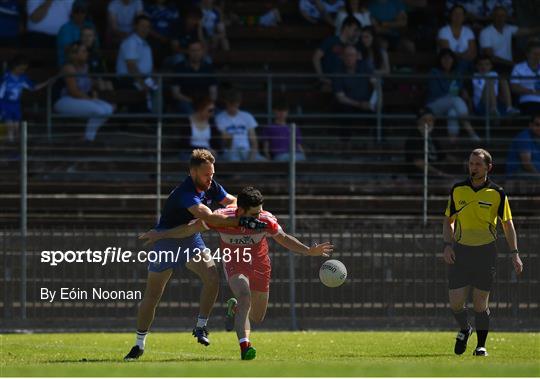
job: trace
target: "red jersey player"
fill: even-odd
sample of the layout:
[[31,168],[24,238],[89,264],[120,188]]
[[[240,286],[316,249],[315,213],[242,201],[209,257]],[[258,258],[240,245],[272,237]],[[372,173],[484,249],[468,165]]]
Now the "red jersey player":
[[240,345],[242,360],[255,359],[256,351],[249,341],[250,333],[250,321],[258,323],[263,321],[267,308],[269,296],[269,288],[271,273],[271,266],[268,250],[267,237],[272,237],[275,241],[289,250],[302,255],[317,256],[328,256],[333,250],[333,246],[328,242],[309,247],[303,244],[294,237],[284,232],[273,215],[262,209],[264,199],[260,191],[252,187],[245,187],[237,197],[237,207],[231,207],[219,209],[214,212],[232,216],[248,216],[255,217],[267,224],[266,228],[262,230],[252,230],[242,227],[215,227],[198,220],[188,225],[182,225],[164,232],[150,231],[141,235],[140,239],[145,239],[151,242],[165,238],[184,238],[196,233],[212,229],[218,232],[220,236],[221,257],[228,282],[231,289],[236,298],[228,301],[228,317],[234,316],[234,325]]

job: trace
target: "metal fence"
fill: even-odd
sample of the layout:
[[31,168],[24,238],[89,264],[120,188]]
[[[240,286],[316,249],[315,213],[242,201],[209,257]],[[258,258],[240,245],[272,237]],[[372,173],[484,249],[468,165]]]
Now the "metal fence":
[[[440,258],[441,242],[440,216],[450,183],[406,179],[406,164],[395,156],[405,137],[402,124],[384,125],[383,120],[412,120],[411,114],[387,115],[380,108],[371,115],[293,112],[290,117],[303,124],[304,140],[312,149],[307,163],[262,164],[242,163],[219,172],[227,188],[249,180],[261,186],[270,203],[281,206],[281,222],[307,244],[330,239],[336,246],[336,258],[344,262],[349,272],[347,283],[337,289],[324,288],[317,278],[322,259],[294,257],[277,246],[272,248],[273,274],[268,318],[287,319],[281,327],[328,326],[334,320],[345,320],[348,325],[358,326],[361,319],[370,318],[373,326],[397,319],[447,319],[446,267]],[[20,178],[20,185],[1,195],[5,203],[20,201],[20,206],[11,210],[20,216],[20,228],[1,231],[2,295],[0,314],[7,320],[27,319],[28,325],[44,320],[84,322],[85,318],[104,320],[134,318],[138,301],[47,301],[40,298],[41,288],[89,289],[98,286],[104,289],[143,290],[146,276],[146,265],[141,263],[107,264],[64,264],[52,266],[40,261],[42,250],[104,249],[109,246],[133,250],[139,249],[135,233],[151,226],[172,183],[177,180],[183,169],[177,165],[179,152],[164,145],[164,141],[179,139],[167,134],[164,124],[181,116],[176,114],[115,115],[116,119],[146,117],[151,130],[146,133],[116,133],[118,138],[143,143],[132,147],[124,145],[114,154],[84,156],[63,146],[40,146],[46,139],[70,141],[77,133],[56,130],[64,117],[52,114],[52,98],[49,90],[48,124],[30,126],[41,131],[27,139],[26,123],[22,130],[21,157],[12,179]],[[539,262],[540,228],[538,222],[538,188],[527,184],[514,198],[519,242],[525,265],[524,275],[517,279],[512,272],[504,241],[499,244],[497,280],[490,307],[500,316],[527,324],[538,320]],[[158,312],[163,317],[191,316],[197,312],[200,282],[185,270],[172,278]],[[358,146],[348,152],[340,148],[341,138],[328,132],[328,119],[372,118],[374,134],[350,137]],[[147,215],[143,223],[134,221],[140,214],[126,212],[119,215],[127,220],[120,226],[98,228],[95,222],[84,224],[84,217],[101,217],[100,222],[116,213],[115,203],[123,204],[124,210],[132,204],[147,204],[139,209]],[[279,75],[261,75],[267,92],[266,112],[255,116],[270,121],[272,101]],[[487,115],[485,135],[493,143],[508,144],[507,139],[491,135],[491,115]],[[216,235],[205,236],[210,247],[217,247]],[[54,217],[62,218],[62,212],[67,213],[60,226],[54,226]],[[70,207],[80,207],[79,215],[66,212]],[[223,284],[219,308],[228,291]],[[39,220],[46,217],[50,222],[41,226]],[[390,209],[385,209],[384,203],[396,204]],[[413,205],[403,210],[404,201]],[[291,154],[296,143],[291,139]],[[334,126],[343,127],[338,120]],[[40,209],[39,218],[34,211]]]
[[[418,226],[383,223],[360,227],[361,220],[337,221],[331,218],[301,221],[296,234],[305,244],[330,240],[336,245],[335,257],[343,262],[348,270],[348,279],[342,287],[332,289],[324,287],[318,280],[318,271],[323,258],[293,257],[277,245],[270,246],[273,270],[268,318],[289,319],[283,327],[290,326],[290,267],[294,272],[293,285],[296,299],[293,303],[297,316],[297,325],[325,327],[333,320],[347,320],[348,325],[359,325],[362,319],[376,319],[379,324],[392,324],[396,320],[445,318],[449,315],[447,305],[446,267],[441,258],[440,225],[432,224],[425,228]],[[112,247],[135,252],[144,249],[137,240],[137,232],[121,230],[92,230],[39,228],[28,231],[27,240],[26,314],[29,323],[50,320],[66,322],[75,321],[81,328],[97,319],[134,319],[137,308],[138,300],[94,300],[74,299],[50,302],[40,298],[42,288],[91,293],[92,289],[143,291],[147,272],[145,263],[117,263],[102,265],[98,263],[59,263],[56,267],[42,261],[42,250],[102,250]],[[518,225],[519,239],[525,270],[520,279],[515,276],[507,249],[501,240],[497,262],[497,275],[490,306],[498,318],[518,321],[525,326],[537,321],[539,309],[538,292],[540,288],[539,274],[540,258],[537,249],[540,239],[540,229]],[[1,314],[6,321],[20,318],[21,313],[21,287],[25,285],[22,281],[21,236],[18,231],[4,230],[0,234],[3,272]],[[200,281],[186,269],[172,277],[158,309],[158,317],[187,317],[197,315]],[[221,316],[228,291],[224,281],[215,314]],[[215,234],[211,233],[204,236],[209,248],[214,249],[219,245]]]

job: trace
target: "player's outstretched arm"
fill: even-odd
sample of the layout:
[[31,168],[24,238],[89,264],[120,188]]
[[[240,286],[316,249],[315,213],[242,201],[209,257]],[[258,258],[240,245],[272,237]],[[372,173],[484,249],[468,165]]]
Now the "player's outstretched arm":
[[260,230],[264,229],[268,224],[253,217],[231,217],[218,213],[214,213],[206,206],[202,204],[198,204],[188,208],[188,211],[194,215],[194,217],[203,220],[207,224],[216,227],[229,227],[242,226],[249,229]]
[[322,256],[329,257],[333,250],[334,246],[330,242],[326,242],[309,247],[300,242],[298,239],[280,230],[274,237],[273,235],[274,240],[282,246],[289,250],[301,255],[318,256]]
[[189,224],[181,225],[171,229],[163,231],[157,231],[153,229],[148,231],[144,233],[139,236],[139,240],[145,240],[144,246],[154,243],[159,240],[163,239],[172,238],[177,239],[186,238],[190,236],[199,232],[203,232],[207,230],[204,226],[200,219],[196,221]]

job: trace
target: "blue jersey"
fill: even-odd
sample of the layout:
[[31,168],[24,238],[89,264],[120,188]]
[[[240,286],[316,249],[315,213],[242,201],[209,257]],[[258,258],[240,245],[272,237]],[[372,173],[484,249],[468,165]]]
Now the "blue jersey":
[[213,203],[220,203],[228,194],[219,183],[213,180],[209,191],[198,192],[191,177],[189,175],[182,183],[171,192],[163,208],[159,222],[155,228],[159,230],[170,229],[180,225],[187,224],[195,218],[187,209],[195,205],[202,204],[209,206]]
[[32,90],[35,86],[33,82],[24,74],[17,76],[14,75],[10,72],[6,72],[3,76],[0,82],[0,101],[5,102],[19,102],[22,94],[23,89],[27,89]]

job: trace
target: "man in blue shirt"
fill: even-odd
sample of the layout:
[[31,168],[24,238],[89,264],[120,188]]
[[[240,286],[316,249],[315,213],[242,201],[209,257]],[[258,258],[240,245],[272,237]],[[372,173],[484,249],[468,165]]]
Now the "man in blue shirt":
[[[155,310],[168,281],[172,275],[173,269],[186,267],[198,275],[203,283],[200,300],[200,308],[196,326],[193,331],[193,335],[197,338],[198,342],[206,346],[210,344],[206,323],[216,299],[219,287],[219,276],[214,262],[208,252],[204,251],[206,247],[199,232],[191,237],[183,239],[165,239],[156,242],[150,251],[157,252],[158,261],[149,263],[147,283],[143,299],[139,306],[137,322],[136,344],[126,356],[124,360],[133,360],[139,358],[144,352],[146,336],[154,318]],[[263,229],[267,224],[252,217],[230,217],[220,214],[214,214],[208,205],[219,204],[223,206],[235,205],[237,199],[225,191],[223,187],[213,179],[215,158],[208,150],[198,149],[193,151],[190,161],[190,175],[177,187],[170,194],[163,208],[156,230],[166,230],[185,224],[195,219],[201,219],[212,226],[231,227],[240,225],[250,229]],[[172,256],[159,253],[172,251]]]
[[72,9],[70,21],[62,25],[57,36],[57,54],[58,66],[63,66],[65,62],[65,49],[71,44],[80,40],[81,38],[81,31],[83,27],[90,27],[94,29],[94,25],[91,21],[87,20],[88,11],[86,1],[78,0],[74,2]]
[[532,117],[528,128],[519,133],[513,140],[509,150],[506,166],[506,172],[508,177],[533,179],[540,180],[540,113]]

